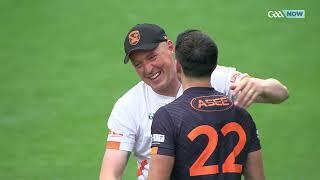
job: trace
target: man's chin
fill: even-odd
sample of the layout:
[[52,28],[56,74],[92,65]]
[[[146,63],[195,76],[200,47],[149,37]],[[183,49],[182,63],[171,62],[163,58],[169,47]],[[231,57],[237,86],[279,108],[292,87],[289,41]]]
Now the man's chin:
[[150,87],[156,92],[160,92],[165,91],[164,85],[158,84],[152,84],[148,86],[152,86]]
[[158,91],[160,91],[164,88],[161,88],[161,85],[157,84],[151,84],[153,85],[149,85],[151,86],[153,90]]
[[161,90],[164,86],[164,85],[163,81],[159,80],[155,80],[151,81],[153,80],[148,80],[147,84],[153,88],[151,89],[157,90]]

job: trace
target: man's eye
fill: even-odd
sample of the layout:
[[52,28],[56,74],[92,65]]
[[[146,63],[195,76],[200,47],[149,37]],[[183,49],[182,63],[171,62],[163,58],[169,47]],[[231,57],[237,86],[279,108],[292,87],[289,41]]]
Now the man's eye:
[[140,62],[139,64],[135,64],[133,65],[137,68],[141,67],[141,66]]
[[155,55],[154,55],[150,57],[151,60],[155,60],[157,56]]

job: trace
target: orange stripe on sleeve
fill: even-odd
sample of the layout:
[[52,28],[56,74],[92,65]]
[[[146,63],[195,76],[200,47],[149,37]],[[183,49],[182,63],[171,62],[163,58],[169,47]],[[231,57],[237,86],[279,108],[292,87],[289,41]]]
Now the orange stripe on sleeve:
[[120,142],[112,141],[108,141],[106,145],[106,149],[115,149],[119,150],[120,148]]
[[157,154],[158,150],[158,147],[152,147],[151,150],[151,155],[153,155]]

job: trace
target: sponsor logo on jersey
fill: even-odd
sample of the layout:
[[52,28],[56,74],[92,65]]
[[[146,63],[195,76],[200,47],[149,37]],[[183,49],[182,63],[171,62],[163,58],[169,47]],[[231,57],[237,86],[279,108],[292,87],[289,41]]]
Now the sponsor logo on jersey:
[[194,98],[191,100],[190,104],[192,107],[194,109],[198,111],[209,112],[220,111],[224,111],[232,107],[233,104],[232,101],[225,96],[223,95],[213,95],[209,96],[202,96]]
[[152,144],[159,144],[164,142],[165,140],[165,135],[159,134],[152,134]]

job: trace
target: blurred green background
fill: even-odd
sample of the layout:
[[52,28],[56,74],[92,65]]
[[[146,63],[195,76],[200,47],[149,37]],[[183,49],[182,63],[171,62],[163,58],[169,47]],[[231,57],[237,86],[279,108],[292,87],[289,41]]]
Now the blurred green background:
[[[146,1],[76,0],[0,0],[0,163],[0,180],[40,180],[44,179],[61,180],[79,180],[98,179],[101,161],[105,148],[106,122],[115,101],[139,80],[132,67],[123,63],[123,40],[128,30],[137,23],[147,22],[158,24],[165,28],[169,37],[174,40],[178,33],[188,28],[198,28],[209,34],[217,41],[220,51],[220,65],[236,66],[238,70],[260,78],[276,77],[290,89],[290,99],[281,105],[268,105],[256,104],[249,109],[259,128],[263,149],[266,175],[269,180],[284,180],[319,179],[318,164],[320,162],[319,125],[318,95],[320,74],[319,43],[320,20],[319,1],[252,1],[218,2],[207,0],[200,1],[180,0]],[[267,17],[268,10],[302,9],[306,10],[306,19],[271,19]],[[123,179],[136,179],[136,165],[132,157]]]

